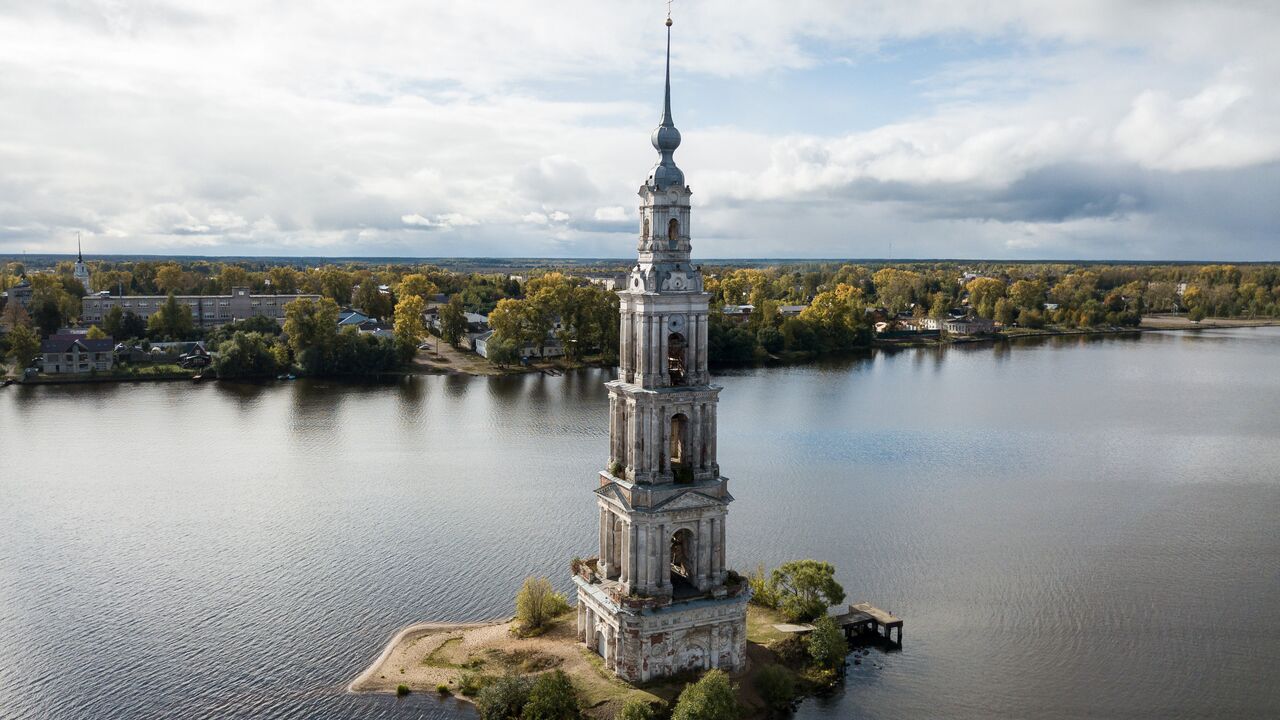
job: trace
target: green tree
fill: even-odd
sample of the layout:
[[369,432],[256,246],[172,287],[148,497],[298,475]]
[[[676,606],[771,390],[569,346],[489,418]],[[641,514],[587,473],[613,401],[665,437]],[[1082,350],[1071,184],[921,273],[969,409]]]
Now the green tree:
[[814,624],[814,629],[809,635],[806,642],[809,653],[815,664],[824,669],[836,669],[842,666],[845,658],[848,653],[848,647],[841,629],[831,617],[823,615]]
[[754,680],[754,684],[761,697],[771,709],[778,710],[788,707],[795,696],[795,679],[791,671],[781,665],[775,664],[768,664],[759,670]]
[[519,361],[519,354],[516,344],[512,341],[499,338],[495,335],[490,338],[487,343],[487,359],[500,367],[507,367]]
[[578,720],[581,716],[576,692],[568,676],[560,668],[540,675],[534,682],[530,691],[528,700],[522,711],[522,720]]
[[121,322],[121,334],[117,337],[130,338],[141,338],[146,335],[147,329],[147,324],[142,317],[131,311],[126,311],[123,315]]
[[91,326],[86,333],[86,338],[93,340],[104,339],[108,338],[108,334],[96,325],[91,325]]
[[28,366],[40,350],[40,340],[33,329],[25,325],[17,325],[7,336],[9,347],[8,355],[12,360],[19,371]]
[[166,301],[159,309],[148,318],[147,325],[147,334],[153,338],[166,338],[177,341],[184,340],[194,335],[194,322],[190,306],[178,302],[174,293],[170,292]]
[[523,710],[529,700],[531,690],[530,681],[524,677],[513,675],[508,675],[497,679],[480,690],[475,701],[481,720],[521,720]]
[[285,305],[285,316],[284,331],[288,338],[288,344],[302,370],[309,374],[323,374],[327,369],[327,365],[336,348],[338,337],[337,326],[339,311],[337,303],[331,298],[326,297],[318,299],[301,298]]
[[32,318],[41,335],[46,337],[56,332],[64,324],[64,317],[60,305],[55,297],[47,295],[34,295],[30,303],[30,310]]
[[278,368],[272,337],[261,334],[237,331],[226,341],[221,343],[213,366],[219,378],[246,378],[274,376]]
[[442,337],[450,344],[456,347],[461,339],[465,335],[467,328],[467,323],[463,306],[460,298],[455,295],[445,305],[440,308],[439,319]]
[[914,302],[924,300],[924,277],[918,273],[894,268],[884,268],[874,273],[872,277],[878,302],[891,312],[898,312],[904,310]]
[[687,685],[680,694],[672,713],[671,720],[736,720],[742,715],[735,697],[734,689],[727,674],[717,668],[706,672],[697,682]]
[[191,285],[190,274],[185,272],[177,263],[169,263],[156,268],[154,282],[156,288],[162,292],[171,294],[188,289]]
[[380,319],[390,317],[394,311],[393,300],[391,295],[380,290],[380,283],[373,277],[366,279],[356,288],[352,302],[367,315]]
[[626,701],[626,702],[613,720],[656,720],[657,714],[651,704],[639,698],[633,698]]
[[790,622],[806,622],[825,615],[827,607],[843,602],[845,595],[843,588],[834,578],[835,571],[834,566],[827,562],[807,559],[787,562],[772,572],[772,581],[777,588],[780,609]]
[[545,628],[550,621],[568,611],[569,606],[564,595],[555,591],[548,579],[539,577],[528,577],[524,582],[516,597],[516,619],[524,633],[535,633]]
[[123,325],[124,313],[121,307],[117,305],[112,305],[105,314],[103,320],[103,328],[106,334],[114,338],[122,338],[126,337],[123,333]]

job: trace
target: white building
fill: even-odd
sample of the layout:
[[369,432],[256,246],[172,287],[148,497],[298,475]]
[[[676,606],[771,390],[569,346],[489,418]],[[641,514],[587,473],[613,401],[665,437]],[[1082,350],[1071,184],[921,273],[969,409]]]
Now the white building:
[[114,357],[113,351],[114,341],[110,338],[92,340],[80,334],[59,334],[42,341],[41,346],[42,357],[41,372],[48,374],[81,374],[96,371],[109,371],[113,367]]
[[709,293],[704,291],[702,273],[690,263],[690,191],[672,156],[681,138],[671,118],[669,71],[663,120],[651,139],[661,158],[639,192],[641,225],[637,261],[620,296],[620,366],[618,379],[607,383],[610,396],[610,455],[607,469],[600,473],[595,492],[599,516],[599,557],[575,567],[578,601],[577,638],[604,658],[605,667],[631,682],[712,668],[739,671],[746,663],[746,604],[751,594],[744,580],[726,569],[725,526],[731,496],[716,457],[716,413],[720,387],[711,384],[707,366]]
[[[260,316],[268,317],[283,323],[285,305],[299,299],[320,300],[320,295],[296,294],[264,295],[252,294],[248,288],[236,287],[227,295],[176,295],[177,302],[191,308],[193,320],[197,326],[205,329]],[[117,306],[126,312],[133,312],[145,321],[167,303],[168,297],[163,295],[147,296],[113,296],[106,291],[82,297],[82,322],[101,325],[109,308]]]

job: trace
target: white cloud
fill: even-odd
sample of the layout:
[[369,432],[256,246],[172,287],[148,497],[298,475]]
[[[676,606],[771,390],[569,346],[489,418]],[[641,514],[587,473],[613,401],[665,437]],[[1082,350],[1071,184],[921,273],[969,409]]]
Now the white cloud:
[[[82,2],[8,4],[0,13],[0,251],[62,249],[78,229],[98,251],[321,252],[367,254],[628,254],[635,189],[653,158],[646,138],[657,112],[664,7],[660,3],[580,2],[554,10],[519,2],[379,2],[373,8],[325,1],[296,7],[243,2]],[[708,0],[676,8],[676,83],[745,77],[771,105],[794,101],[788,81],[830,82],[830,93],[856,93],[880,67],[872,59],[908,53],[930,69],[902,86],[924,102],[873,128],[798,132],[716,107],[719,99],[677,94],[677,118],[686,139],[677,156],[695,190],[699,248],[725,255],[875,255],[889,237],[915,238],[922,254],[939,247],[963,254],[1070,250],[1075,237],[1083,254],[1105,232],[1143,249],[1173,218],[1136,185],[1079,201],[1101,224],[1041,217],[1008,221],[1010,195],[1065,165],[1133,167],[1125,182],[1151,172],[1187,180],[1193,173],[1220,172],[1223,186],[1280,158],[1279,56],[1271,48],[1280,26],[1276,4],[1082,0],[862,2]],[[929,65],[930,44],[919,40],[975,45],[975,58]],[[1206,213],[1201,237],[1236,238]],[[856,67],[848,85],[828,80],[835,67]],[[982,225],[947,225],[960,207]],[[1042,202],[1051,202],[1061,186],[1044,179]],[[1256,216],[1251,226],[1275,234],[1269,216]],[[949,233],[949,246],[920,235],[926,230]],[[759,218],[775,214],[788,220],[776,228]],[[800,104],[791,111],[798,117],[817,109]]]

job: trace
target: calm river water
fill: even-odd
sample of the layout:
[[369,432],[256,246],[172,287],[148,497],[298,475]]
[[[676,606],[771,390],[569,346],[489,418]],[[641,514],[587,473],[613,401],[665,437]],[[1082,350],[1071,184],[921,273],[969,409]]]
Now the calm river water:
[[[798,718],[1167,718],[1280,717],[1280,330],[1260,329],[1049,341],[889,353],[802,367],[721,372],[720,458],[736,498],[729,524],[729,560],[740,569],[809,556],[834,562],[851,601],[867,600],[906,617],[905,649],[854,667],[842,693],[803,705]],[[484,619],[510,613],[513,590],[526,573],[548,574],[565,587],[568,557],[595,552],[594,474],[606,460],[606,373],[586,371],[561,377],[418,377],[391,386],[320,383],[10,387],[0,391],[0,718],[466,718],[475,714],[451,700],[349,696],[342,689],[399,627],[415,621]]]

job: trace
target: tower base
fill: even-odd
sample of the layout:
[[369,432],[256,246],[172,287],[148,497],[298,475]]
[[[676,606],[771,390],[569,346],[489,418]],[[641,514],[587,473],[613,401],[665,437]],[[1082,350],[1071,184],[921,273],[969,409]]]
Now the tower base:
[[604,659],[607,668],[624,680],[638,682],[687,672],[718,668],[731,673],[746,669],[746,611],[751,592],[744,586],[737,592],[726,592],[674,602],[666,598],[623,598],[613,591],[618,583],[588,579],[576,574],[573,579],[577,587],[577,638]]

